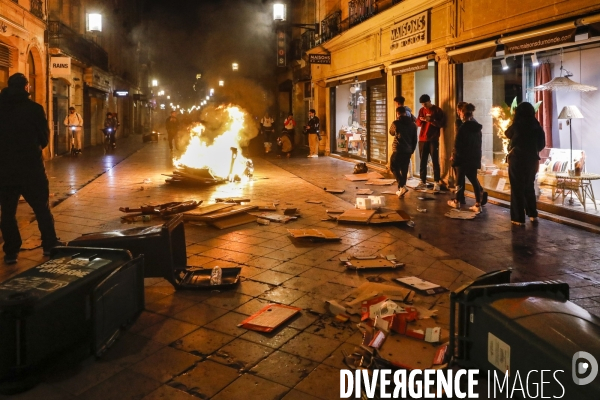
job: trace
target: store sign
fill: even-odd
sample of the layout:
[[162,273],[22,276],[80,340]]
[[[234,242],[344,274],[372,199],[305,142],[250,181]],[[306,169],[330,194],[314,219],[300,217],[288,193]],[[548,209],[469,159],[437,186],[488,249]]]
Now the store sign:
[[329,54],[309,54],[309,63],[312,64],[331,64],[331,55]]
[[277,67],[286,67],[286,34],[284,28],[277,28],[276,36],[277,38]]
[[71,57],[50,57],[50,68],[51,76],[55,77],[60,76],[71,76]]
[[129,96],[129,91],[125,90],[116,90],[113,92],[113,96],[116,97],[125,97]]
[[390,31],[390,53],[396,53],[424,45],[430,42],[428,33],[429,23],[429,13],[426,11],[419,14],[399,22],[393,25]]
[[505,53],[506,55],[511,54],[527,52],[545,48],[547,47],[559,45],[566,43],[570,43],[575,41],[576,28],[549,33],[520,40],[516,40],[511,42],[509,41],[504,44]]
[[397,76],[395,75],[400,75],[405,73],[409,73],[423,70],[428,69],[428,59],[423,61],[400,66],[392,69],[392,75]]

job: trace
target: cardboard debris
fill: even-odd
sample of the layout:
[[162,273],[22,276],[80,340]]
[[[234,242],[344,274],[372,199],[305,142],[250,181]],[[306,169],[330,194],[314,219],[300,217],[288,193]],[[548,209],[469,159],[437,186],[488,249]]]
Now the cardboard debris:
[[326,213],[335,214],[341,214],[345,212],[345,210],[341,209],[329,209],[331,210],[326,210]]
[[338,316],[339,315],[343,315],[347,314],[346,309],[344,306],[335,300],[328,300],[330,301],[326,301],[329,311],[332,315]]
[[41,247],[41,239],[36,237],[31,237],[27,239],[21,244],[21,250],[32,250]]
[[386,186],[394,184],[397,181],[394,179],[370,179],[364,184],[368,185],[385,186]]
[[462,220],[473,219],[479,214],[471,211],[463,211],[456,209],[452,209],[443,215],[447,217],[454,219],[460,219]]
[[243,321],[237,326],[261,332],[271,332],[302,310],[300,309],[301,308],[278,304],[271,304],[264,307],[259,311]]
[[274,222],[286,223],[293,220],[295,220],[298,218],[296,216],[284,215],[275,213],[267,212],[260,213],[258,212],[252,212],[248,214],[250,214],[256,217]]
[[365,181],[379,179],[384,178],[384,176],[376,172],[367,172],[369,173],[361,174],[356,174],[344,175],[345,179],[352,181]]
[[258,218],[257,218],[256,222],[260,225],[269,225],[270,223],[270,221],[266,219]]
[[360,189],[355,193],[358,195],[369,195],[375,193],[370,189]]
[[292,215],[292,216],[297,214],[298,210],[297,208],[285,208],[283,211],[284,215]]
[[176,214],[195,209],[202,203],[202,200],[199,201],[193,200],[182,202],[172,202],[156,205],[150,205],[140,206],[139,208],[121,207],[120,206],[119,211],[126,213],[140,213],[137,215],[159,214],[163,216],[167,216]]
[[343,189],[329,189],[325,188],[324,190],[329,193],[336,194],[341,194],[345,192],[345,190]]
[[341,240],[341,237],[340,237],[331,231],[326,229],[318,228],[320,229],[288,229],[288,231],[292,237],[297,238],[306,238],[326,240]]
[[349,269],[357,270],[380,269],[382,268],[387,269],[393,269],[404,266],[404,264],[396,262],[395,259],[390,260],[390,259],[379,257],[368,259],[362,259],[354,258],[341,262]]
[[378,352],[378,356],[395,366],[401,368],[405,368],[409,370],[418,369],[427,369],[443,364],[447,350],[449,344],[435,345],[415,338],[396,335],[388,337],[381,347]]
[[338,217],[338,221],[343,222],[349,222],[362,223],[367,224],[372,217],[376,211],[374,210],[351,209],[346,211]]
[[239,205],[234,205],[232,206],[215,212],[200,216],[196,217],[195,221],[203,221],[208,222],[215,221],[219,219],[226,218],[236,214],[240,214],[245,213],[252,210],[256,208],[255,206]]
[[322,204],[322,201],[310,200],[306,200],[306,203],[317,204]]
[[442,293],[448,291],[448,289],[441,286],[433,283],[414,276],[407,277],[397,278],[395,280],[410,287],[412,289],[423,295],[432,295]]
[[409,301],[415,293],[413,291],[402,287],[385,284],[369,282],[365,282],[358,287],[353,289],[344,295],[343,296],[344,299],[350,298],[351,300],[345,302],[348,312],[354,314],[359,312],[362,301],[380,295],[385,295],[387,298],[398,301]]
[[257,219],[255,216],[248,213],[243,213],[239,214],[235,214],[224,218],[217,219],[209,222],[208,223],[220,229],[225,229],[233,227],[238,226],[257,221]]
[[263,211],[276,211],[277,207],[275,203],[274,202],[262,201],[251,201],[247,203],[244,203],[244,205],[248,205],[255,206],[258,210]]
[[396,195],[396,192],[394,191],[383,191],[380,193],[384,194],[389,195]]
[[229,203],[235,203],[239,204],[242,203],[251,202],[251,199],[244,197],[222,197],[218,198],[215,198],[215,202],[220,203],[220,202]]
[[193,221],[202,220],[201,217],[211,213],[223,210],[234,206],[237,203],[215,203],[217,204],[212,204],[199,207],[193,210],[185,212],[183,214],[184,221]]
[[379,224],[408,222],[412,219],[409,214],[402,210],[396,210],[398,211],[382,212],[373,215],[373,217],[369,220],[369,224]]

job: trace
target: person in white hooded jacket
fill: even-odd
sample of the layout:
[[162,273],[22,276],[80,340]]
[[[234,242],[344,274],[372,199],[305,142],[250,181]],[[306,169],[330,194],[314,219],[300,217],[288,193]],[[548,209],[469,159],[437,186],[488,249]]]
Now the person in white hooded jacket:
[[70,136],[72,133],[73,129],[75,133],[75,140],[74,147],[78,153],[81,153],[82,143],[83,119],[79,113],[77,113],[74,107],[69,107],[69,114],[65,117],[64,121],[64,125],[67,126],[67,137],[68,143],[71,143]]

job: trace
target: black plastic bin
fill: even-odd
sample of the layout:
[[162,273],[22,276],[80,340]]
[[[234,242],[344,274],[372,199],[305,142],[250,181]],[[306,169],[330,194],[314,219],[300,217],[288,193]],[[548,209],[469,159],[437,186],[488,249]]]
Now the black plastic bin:
[[[587,384],[576,383],[575,378],[586,378],[585,372],[580,368],[583,363],[594,364],[576,355],[583,351],[596,360],[596,374],[600,360],[600,320],[569,300],[569,285],[557,281],[517,283],[495,283],[493,278],[507,278],[506,274],[494,276],[486,276],[480,281],[451,293],[451,316],[458,314],[456,331],[450,333],[458,345],[455,351],[455,362],[460,366],[479,369],[481,378],[498,376],[501,381],[504,377],[505,370],[509,370],[509,388],[512,388],[518,374],[524,386],[531,382],[539,384],[544,381],[544,396],[572,399],[600,399],[600,376]],[[541,370],[549,370],[544,377],[540,376]],[[494,385],[493,381],[487,385]]]
[[38,375],[57,355],[83,346],[96,355],[101,355],[116,339],[123,328],[135,319],[144,308],[143,256],[133,259],[128,251],[113,249],[70,247],[58,247],[52,250],[51,259],[0,284],[0,392],[13,393],[25,390],[35,384]]
[[139,227],[122,230],[85,234],[69,242],[69,246],[77,246],[126,249],[135,256],[144,254],[145,263],[145,277],[163,277],[171,283],[176,289],[224,289],[238,283],[241,270],[239,267],[222,269],[222,284],[217,286],[211,286],[209,281],[210,271],[195,267],[187,267],[187,259],[185,235],[183,216],[178,214],[174,216],[165,224],[146,227]]

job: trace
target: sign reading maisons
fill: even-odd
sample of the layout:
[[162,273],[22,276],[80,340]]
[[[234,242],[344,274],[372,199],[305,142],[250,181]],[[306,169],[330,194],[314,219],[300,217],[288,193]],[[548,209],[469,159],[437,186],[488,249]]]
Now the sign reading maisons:
[[390,34],[391,36],[390,53],[396,53],[426,44],[429,42],[428,29],[428,12],[426,11],[419,14],[398,22],[391,27]]

